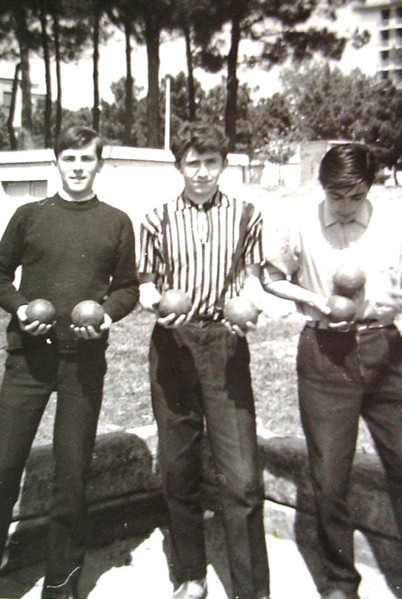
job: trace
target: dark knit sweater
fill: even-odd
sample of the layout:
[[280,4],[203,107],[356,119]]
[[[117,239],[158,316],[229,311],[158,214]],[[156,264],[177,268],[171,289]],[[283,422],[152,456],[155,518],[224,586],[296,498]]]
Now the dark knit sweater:
[[[125,213],[94,198],[83,202],[69,202],[56,196],[21,206],[11,219],[0,242],[0,306],[13,315],[7,331],[9,351],[46,342],[45,339],[21,332],[15,312],[21,306],[36,298],[43,298],[52,302],[56,309],[56,324],[49,334],[49,338],[59,351],[74,351],[78,345],[71,328],[70,314],[73,308],[80,301],[90,299],[100,302],[113,321],[121,319],[135,307],[138,297],[138,286],[135,263],[135,247],[132,223]],[[21,279],[18,291],[13,284],[15,271],[21,265]],[[107,335],[103,335],[100,342],[106,344]]]

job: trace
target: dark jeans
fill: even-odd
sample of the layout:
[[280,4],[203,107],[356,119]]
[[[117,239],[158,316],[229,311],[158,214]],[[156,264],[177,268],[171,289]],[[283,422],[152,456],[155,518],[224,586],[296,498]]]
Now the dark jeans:
[[65,355],[56,353],[51,346],[43,346],[40,351],[8,354],[0,399],[0,554],[3,553],[14,504],[18,498],[23,470],[43,413],[52,392],[57,390],[57,404],[54,428],[54,445],[55,471],[49,518],[48,556],[43,597],[53,598],[72,589],[77,582],[84,555],[86,510],[85,487],[87,474],[96,434],[96,429],[102,398],[103,381],[106,370],[104,348],[93,351],[92,341],[84,342],[76,355]]
[[313,329],[306,327],[300,337],[297,362],[299,382],[299,398],[302,422],[307,442],[311,474],[316,498],[319,537],[321,542],[330,585],[340,588],[352,595],[356,592],[361,578],[354,565],[353,528],[347,503],[352,463],[356,447],[359,416],[363,416],[372,435],[387,476],[390,494],[400,535],[402,536],[402,340],[395,327],[358,333],[344,333]]
[[233,593],[238,599],[256,599],[269,595],[269,574],[263,522],[263,494],[261,477],[258,465],[258,450],[255,425],[255,412],[249,366],[250,357],[246,340],[232,335],[219,323],[202,324],[186,325],[173,330],[156,325],[152,335],[150,353],[150,371],[153,406],[158,426],[160,459],[165,495],[169,507],[173,554],[173,572],[178,582],[205,577],[206,563],[202,508],[200,496],[201,472],[201,444],[204,428],[204,420],[215,463],[220,493]]

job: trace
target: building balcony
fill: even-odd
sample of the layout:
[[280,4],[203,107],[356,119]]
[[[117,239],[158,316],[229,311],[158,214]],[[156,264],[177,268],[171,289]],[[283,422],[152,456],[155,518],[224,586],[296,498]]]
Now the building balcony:
[[402,26],[402,16],[394,16],[387,19],[381,19],[378,24],[378,28],[380,31],[384,30],[388,30],[397,29],[397,28]]
[[378,46],[379,52],[388,52],[391,57],[395,52],[400,53],[402,50],[402,39],[398,40],[391,40],[388,42],[384,42],[379,44]]

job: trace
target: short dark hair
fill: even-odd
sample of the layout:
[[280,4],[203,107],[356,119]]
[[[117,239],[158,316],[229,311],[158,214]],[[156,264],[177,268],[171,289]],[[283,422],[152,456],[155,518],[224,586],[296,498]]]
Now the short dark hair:
[[319,180],[323,188],[330,187],[344,187],[353,185],[364,181],[370,188],[374,180],[377,169],[376,161],[373,154],[365,144],[359,143],[345,143],[335,145],[324,155],[319,168]]
[[183,123],[172,140],[171,148],[178,165],[191,147],[200,153],[213,152],[218,152],[225,161],[228,151],[228,140],[223,130],[220,126],[203,121],[196,121]]
[[95,141],[96,143],[96,153],[98,158],[102,159],[103,144],[103,140],[97,131],[85,126],[72,126],[62,132],[55,145],[54,151],[57,159],[61,152],[67,149],[79,149],[88,145]]

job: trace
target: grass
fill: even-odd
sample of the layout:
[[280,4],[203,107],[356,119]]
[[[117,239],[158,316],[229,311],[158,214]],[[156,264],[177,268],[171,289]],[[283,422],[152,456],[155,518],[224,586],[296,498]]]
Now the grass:
[[[252,357],[252,372],[259,423],[267,429],[281,435],[301,433],[295,400],[296,396],[296,382],[294,364],[296,345],[300,324],[293,319],[271,320],[263,319],[261,326],[249,337]],[[108,353],[109,368],[105,388],[105,397],[100,424],[105,427],[112,425],[124,428],[149,424],[153,421],[150,407],[148,373],[148,350],[149,338],[154,320],[153,316],[143,311],[137,311],[116,326]],[[280,405],[285,408],[279,412]]]
[[[248,336],[251,354],[251,366],[256,406],[258,426],[270,434],[280,436],[303,436],[299,418],[296,388],[295,356],[301,320],[291,311],[289,315],[261,316],[258,328]],[[148,351],[149,339],[154,321],[154,316],[140,310],[136,310],[112,328],[108,353],[108,371],[106,376],[104,398],[98,429],[99,433],[110,432],[152,424],[153,420],[150,398],[148,372]],[[35,441],[36,445],[51,442],[56,397],[52,395],[43,417]],[[0,315],[0,378],[4,370],[5,344],[5,327],[9,317],[1,310]],[[364,451],[372,451],[372,444],[367,432],[362,425],[359,444]]]

